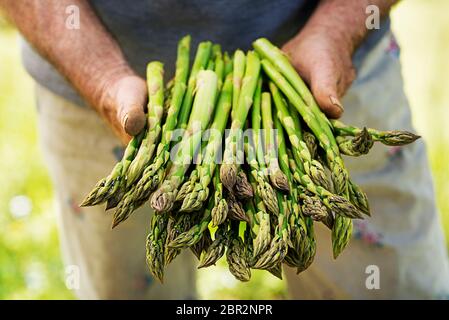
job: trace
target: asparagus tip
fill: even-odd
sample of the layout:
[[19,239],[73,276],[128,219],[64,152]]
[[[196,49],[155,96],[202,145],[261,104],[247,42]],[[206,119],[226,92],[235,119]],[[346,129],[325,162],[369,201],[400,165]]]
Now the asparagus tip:
[[317,221],[321,221],[325,220],[328,215],[327,209],[326,208],[322,202],[316,197],[303,196],[303,203],[302,210],[304,215],[306,216],[310,216],[313,220]]
[[152,197],[151,202],[151,207],[158,213],[164,213],[168,211],[172,208],[174,200],[172,194],[170,193],[166,193],[162,191],[158,190],[159,191],[156,191]]
[[237,166],[234,164],[222,164],[221,168],[220,169],[220,179],[223,184],[229,191],[233,190],[237,180]]
[[114,218],[111,225],[111,230],[112,230],[120,224],[120,220]]
[[290,192],[290,188],[287,177],[286,176],[281,170],[279,170],[274,173],[275,174],[270,175],[270,179],[273,185],[278,189],[282,191],[289,192]]
[[231,199],[228,202],[228,216],[234,220],[243,221],[249,222],[249,219],[246,214],[243,208],[241,203],[237,200]]
[[240,171],[237,176],[235,185],[236,195],[239,199],[243,200],[251,198],[255,195],[254,194],[251,184],[248,181],[247,177],[244,171]]
[[90,205],[87,199],[85,199],[78,205],[81,209],[81,207],[86,207],[90,206]]

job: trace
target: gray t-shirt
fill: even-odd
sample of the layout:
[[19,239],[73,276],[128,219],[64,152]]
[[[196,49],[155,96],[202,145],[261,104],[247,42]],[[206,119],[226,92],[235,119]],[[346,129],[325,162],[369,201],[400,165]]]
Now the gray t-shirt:
[[[318,1],[314,0],[202,0],[135,0],[131,1],[111,0],[90,0],[91,4],[106,27],[118,42],[130,64],[137,73],[144,76],[146,64],[152,60],[162,60],[165,64],[168,77],[173,76],[177,42],[183,36],[189,33],[192,37],[192,48],[195,49],[197,43],[203,40],[210,40],[221,44],[224,50],[232,51],[238,48],[249,49],[253,40],[263,36],[280,45],[295,35],[309,18]],[[82,106],[83,101],[66,80],[24,40],[22,51],[22,58],[26,69],[35,80],[52,91]],[[374,33],[371,37],[378,38],[388,26],[384,26],[380,31]]]

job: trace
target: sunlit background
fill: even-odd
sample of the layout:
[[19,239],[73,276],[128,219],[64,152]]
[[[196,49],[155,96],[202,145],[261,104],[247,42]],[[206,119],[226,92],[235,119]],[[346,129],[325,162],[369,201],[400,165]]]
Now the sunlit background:
[[[16,31],[0,17],[0,299],[70,299],[74,297],[71,291],[66,288],[64,280],[64,270],[61,260],[53,210],[52,189],[37,142],[33,84],[21,65]],[[427,142],[437,193],[437,199],[446,234],[449,235],[449,204],[447,200],[449,193],[449,21],[449,0],[408,0],[400,3],[394,10],[392,16],[393,27],[402,50],[401,55],[405,88],[412,106],[415,126]],[[241,284],[230,275],[223,265],[199,273],[198,284],[201,298],[224,299],[278,299],[287,297],[285,284],[264,272],[255,272],[250,284]]]

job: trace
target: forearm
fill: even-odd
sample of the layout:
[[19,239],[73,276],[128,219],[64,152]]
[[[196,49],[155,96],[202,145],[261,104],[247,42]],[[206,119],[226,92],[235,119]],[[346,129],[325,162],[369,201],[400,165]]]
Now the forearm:
[[344,45],[351,54],[363,40],[370,30],[366,26],[366,20],[368,16],[365,9],[370,5],[378,6],[381,18],[387,15],[391,8],[399,0],[321,0],[317,8],[299,35],[304,32],[318,32],[327,35]]
[[[104,108],[105,92],[104,88],[118,78],[134,74],[126,62],[120,49],[117,44],[101,23],[87,1],[83,0],[0,0],[0,5],[28,41],[65,76],[86,100],[101,113],[107,117],[116,116],[106,114],[115,110]],[[70,4],[79,7],[80,29],[70,29],[66,27],[66,20],[68,16],[66,9]]]

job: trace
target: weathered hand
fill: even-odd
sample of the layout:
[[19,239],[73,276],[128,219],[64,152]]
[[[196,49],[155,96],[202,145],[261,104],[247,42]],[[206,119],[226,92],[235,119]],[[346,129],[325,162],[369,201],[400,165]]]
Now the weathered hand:
[[[89,105],[93,107],[110,125],[122,142],[127,143],[130,139],[130,135],[135,135],[145,126],[144,108],[147,100],[147,90],[145,81],[137,75],[128,64],[118,44],[103,25],[88,1],[82,0],[57,0],[26,1],[0,0],[0,6],[17,26],[19,30],[38,51],[44,57],[55,66],[60,73],[68,80]],[[69,30],[66,25],[66,17],[64,13],[69,6],[78,7],[81,29]],[[42,23],[42,16],[47,23]]]
[[309,85],[319,105],[325,114],[332,118],[339,118],[343,112],[343,107],[340,100],[355,78],[355,71],[352,64],[352,55],[351,48],[344,39],[340,39],[334,34],[324,33],[322,29],[312,30],[308,29],[300,33],[294,38],[284,45],[283,49],[290,57],[292,63],[302,77]]
[[127,143],[130,139],[130,135],[136,135],[144,128],[146,119],[144,111],[147,100],[147,87],[145,81],[140,77],[133,75],[127,75],[116,79],[108,83],[104,87],[104,91],[101,95],[99,110],[102,115],[116,133],[123,143]]

